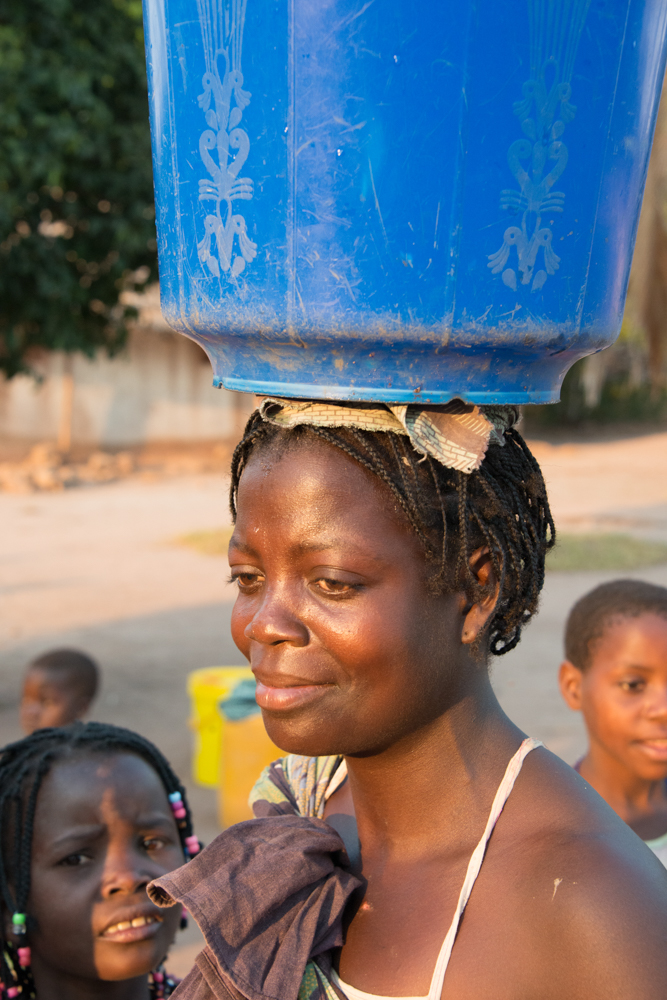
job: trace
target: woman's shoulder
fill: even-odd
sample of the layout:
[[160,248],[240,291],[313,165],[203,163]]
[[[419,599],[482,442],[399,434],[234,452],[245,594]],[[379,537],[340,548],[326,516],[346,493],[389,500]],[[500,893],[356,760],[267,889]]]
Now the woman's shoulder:
[[518,873],[514,903],[518,932],[535,957],[542,955],[536,966],[545,977],[560,977],[564,988],[557,996],[621,996],[626,1000],[659,996],[667,980],[667,872],[646,846],[574,770],[543,749],[526,761],[525,781],[518,784],[508,806],[507,824],[495,860],[500,869],[509,864]]
[[667,874],[659,861],[634,834],[626,840],[624,832],[609,829],[589,836],[573,833],[569,845],[551,842],[553,850],[539,858],[534,868],[533,891],[538,890],[539,899],[524,911],[524,920],[544,957],[543,979],[559,978],[563,984],[562,997],[618,996],[628,1000],[650,1000],[663,994],[667,980]]
[[667,872],[647,848],[581,777],[554,755],[541,748],[529,755],[489,842],[485,858],[458,933],[447,975],[445,995],[460,997],[494,996],[494,1000],[515,1000],[517,996],[561,1000],[590,1000],[594,997],[652,1000],[664,995],[667,978]]
[[653,884],[658,875],[660,891],[667,902],[667,872],[637,835],[627,826],[592,787],[572,768],[544,747],[525,760],[522,782],[518,782],[507,804],[503,840],[506,848],[519,849],[524,860],[532,859],[539,870],[544,864],[560,863],[573,870],[582,869],[591,873],[599,871],[608,876],[612,870],[617,877],[626,872],[640,882],[645,878]]
[[339,756],[309,757],[297,755],[286,755],[264,769],[250,794],[249,803],[256,817],[291,813],[303,816],[322,818],[327,799],[345,779],[347,773],[344,759]]

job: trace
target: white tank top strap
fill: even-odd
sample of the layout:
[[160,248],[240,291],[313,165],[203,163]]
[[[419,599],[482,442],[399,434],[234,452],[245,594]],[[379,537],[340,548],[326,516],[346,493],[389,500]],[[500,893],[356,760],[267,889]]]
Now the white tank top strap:
[[440,1000],[444,983],[445,976],[462,916],[481,868],[488,842],[521,770],[525,758],[532,750],[543,745],[541,741],[531,738],[526,738],[508,764],[505,774],[495,796],[484,832],[471,857],[452,922],[442,945],[435,967],[428,995],[424,997],[384,997],[367,993],[350,986],[342,981],[333,969],[331,975],[332,981],[349,1000]]

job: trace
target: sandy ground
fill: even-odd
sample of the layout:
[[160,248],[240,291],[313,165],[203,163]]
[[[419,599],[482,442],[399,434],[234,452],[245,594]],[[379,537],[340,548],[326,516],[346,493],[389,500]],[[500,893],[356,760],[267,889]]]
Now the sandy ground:
[[[207,842],[218,832],[215,794],[189,782],[190,740],[185,675],[197,667],[241,662],[228,632],[232,592],[226,581],[227,563],[172,544],[175,537],[188,532],[220,526],[228,521],[225,479],[222,475],[200,475],[150,482],[131,480],[51,494],[0,495],[0,739],[3,743],[20,736],[17,709],[22,668],[31,657],[55,645],[76,645],[92,653],[103,667],[103,688],[92,717],[132,727],[158,743],[188,784],[199,836]],[[557,525],[566,530],[619,530],[667,541],[667,433],[657,433],[601,443],[563,444],[533,443],[548,483]],[[493,680],[503,706],[517,723],[572,763],[585,746],[581,722],[563,706],[556,685],[564,619],[573,600],[599,582],[616,574],[586,573],[549,574],[539,615],[527,630],[519,648],[493,664]],[[186,971],[198,946],[195,928],[185,933],[171,963],[176,971]],[[632,573],[667,586],[667,565]]]
[[667,433],[662,432],[603,442],[552,444],[542,441],[532,441],[531,446],[544,472],[553,511],[559,526],[565,530],[596,528],[647,534],[654,537],[667,537]]

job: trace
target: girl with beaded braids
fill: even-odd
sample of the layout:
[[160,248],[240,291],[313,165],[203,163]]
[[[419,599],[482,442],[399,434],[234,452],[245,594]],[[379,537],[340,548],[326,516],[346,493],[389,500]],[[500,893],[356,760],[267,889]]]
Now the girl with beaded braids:
[[117,1000],[150,1000],[171,995],[177,983],[161,967],[184,913],[180,906],[160,911],[150,902],[145,889],[152,878],[177,868],[199,851],[183,787],[160,751],[142,736],[115,726],[94,722],[41,730],[0,750],[0,883],[2,918],[0,925],[0,997],[45,1000],[83,1000],[102,997]]
[[553,528],[542,474],[514,425],[516,413],[509,408],[387,406],[265,399],[252,417],[233,459],[231,498],[235,526],[228,553],[237,592],[231,632],[257,678],[256,697],[271,739],[287,753],[261,776],[250,798],[257,818],[226,830],[185,869],[158,878],[148,892],[160,906],[182,902],[202,928],[207,944],[174,1000],[387,1000],[651,1000],[664,996],[667,979],[667,874],[652,854],[575,772],[511,722],[501,710],[489,680],[488,657],[512,649],[538,605]]

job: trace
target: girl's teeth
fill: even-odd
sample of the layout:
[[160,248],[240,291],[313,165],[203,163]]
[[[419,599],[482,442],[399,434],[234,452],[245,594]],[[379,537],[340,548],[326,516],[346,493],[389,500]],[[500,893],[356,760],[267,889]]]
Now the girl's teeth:
[[157,921],[157,918],[150,916],[140,916],[130,921],[123,921],[109,928],[106,933],[115,933],[124,931],[131,928],[135,928],[151,924]]

